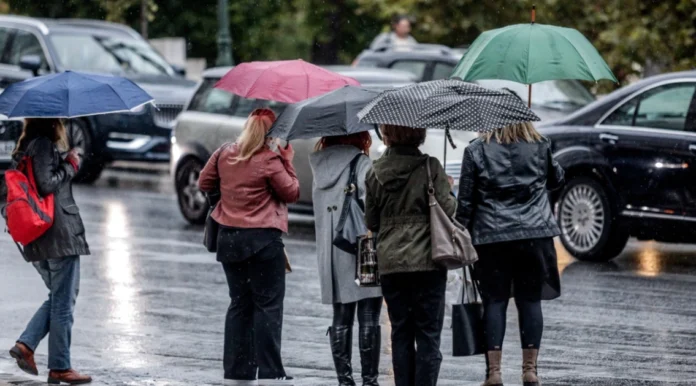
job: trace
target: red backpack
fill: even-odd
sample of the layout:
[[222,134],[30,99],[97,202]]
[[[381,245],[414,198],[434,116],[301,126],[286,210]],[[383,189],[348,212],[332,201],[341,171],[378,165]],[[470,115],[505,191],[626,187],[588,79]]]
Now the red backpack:
[[8,230],[14,241],[25,246],[39,238],[54,224],[54,194],[42,198],[37,190],[32,166],[31,157],[24,155],[15,170],[6,170],[5,175],[7,190],[7,200],[6,213]]

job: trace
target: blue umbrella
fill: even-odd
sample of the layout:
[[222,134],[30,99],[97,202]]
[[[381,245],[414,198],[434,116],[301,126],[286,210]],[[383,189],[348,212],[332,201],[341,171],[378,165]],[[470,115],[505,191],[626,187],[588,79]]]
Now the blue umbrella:
[[0,114],[10,118],[67,118],[123,112],[129,112],[154,100],[150,95],[130,80],[116,76],[96,75],[69,71],[61,73],[42,76],[10,85],[0,96]]

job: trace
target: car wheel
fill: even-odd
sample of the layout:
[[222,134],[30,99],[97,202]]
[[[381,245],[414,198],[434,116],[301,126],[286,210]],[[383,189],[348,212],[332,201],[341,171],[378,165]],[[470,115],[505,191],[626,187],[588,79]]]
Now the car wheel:
[[595,179],[583,177],[570,180],[563,189],[556,207],[556,213],[559,226],[561,230],[561,241],[570,254],[582,261],[608,261],[619,254],[625,246],[629,237],[628,233],[615,218],[609,198],[603,186]]
[[86,122],[79,119],[74,119],[66,122],[69,141],[69,147],[73,148],[77,147],[83,149],[83,157],[82,164],[74,182],[90,184],[98,180],[104,168],[103,162],[97,157],[95,157],[92,138]]
[[204,224],[209,206],[205,197],[198,187],[198,179],[204,164],[199,160],[195,158],[187,158],[176,171],[175,180],[175,184],[180,210],[185,219],[193,224]]

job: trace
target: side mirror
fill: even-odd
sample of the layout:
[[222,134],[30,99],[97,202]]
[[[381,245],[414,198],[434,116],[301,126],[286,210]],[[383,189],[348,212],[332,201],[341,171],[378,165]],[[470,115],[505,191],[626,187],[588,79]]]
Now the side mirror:
[[175,73],[183,77],[185,77],[187,72],[185,67],[176,65],[172,65],[173,70],[174,68]]
[[41,58],[37,55],[26,55],[21,57],[19,65],[21,69],[31,71],[34,76],[38,76],[38,72],[41,67]]

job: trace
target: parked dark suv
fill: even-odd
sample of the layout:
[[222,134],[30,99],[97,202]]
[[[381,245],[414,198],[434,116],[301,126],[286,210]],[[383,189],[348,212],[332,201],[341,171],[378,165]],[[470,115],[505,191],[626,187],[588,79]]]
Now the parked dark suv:
[[[177,69],[166,62],[137,32],[126,26],[101,21],[60,19],[54,20],[43,20],[13,16],[0,16],[0,88],[5,88],[10,84],[38,75],[69,70],[114,74],[126,77],[134,81],[154,97],[157,107],[147,106],[134,113],[90,117],[72,120],[68,127],[73,145],[84,148],[88,157],[79,177],[87,182],[97,179],[105,164],[114,160],[160,162],[168,162],[170,155],[170,134],[176,117],[194,90],[195,83],[184,78],[183,70]],[[17,139],[22,125],[15,121],[4,121],[0,127],[0,173],[8,167],[8,155]]]
[[566,171],[566,184],[562,192],[554,197],[557,215],[562,232],[561,240],[568,251],[578,259],[598,261],[609,260],[621,252],[630,236],[643,240],[670,242],[696,243],[696,71],[667,74],[648,78],[610,94],[556,123],[539,129],[552,140],[555,157]]

